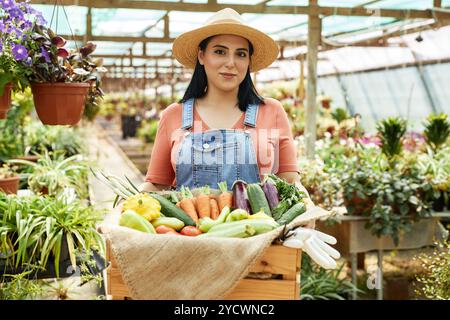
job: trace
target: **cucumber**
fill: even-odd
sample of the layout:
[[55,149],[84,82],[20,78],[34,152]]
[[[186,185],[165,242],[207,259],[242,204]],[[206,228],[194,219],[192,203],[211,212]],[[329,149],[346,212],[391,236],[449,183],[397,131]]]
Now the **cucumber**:
[[151,221],[151,223],[155,228],[161,225],[167,226],[176,230],[180,230],[181,229],[185,226],[184,222],[179,219],[172,217],[159,217],[161,218],[157,218]]
[[249,213],[245,210],[241,209],[236,209],[232,211],[231,211],[229,215],[227,217],[225,221],[226,222],[238,221],[246,219],[249,217]]
[[298,216],[302,214],[306,211],[306,207],[305,203],[301,201],[296,204],[283,214],[282,214],[280,219],[276,221],[281,225],[288,224],[292,221]]
[[218,225],[214,226],[210,229],[208,233],[213,232],[225,231],[229,229],[232,229],[237,226],[242,225],[249,225],[255,229],[255,234],[260,234],[268,232],[278,227],[280,225],[273,220],[265,219],[246,219],[244,220],[236,221],[232,222],[228,222]]
[[153,193],[149,193],[150,196],[159,201],[159,202],[161,206],[161,212],[164,216],[176,218],[182,221],[185,225],[190,226],[196,226],[196,224],[194,220],[185,213],[185,212],[163,196]]
[[[247,224],[238,224],[240,225],[235,225],[229,228],[224,228],[224,229],[213,232],[211,230],[207,233],[202,234],[196,237],[227,237],[244,238],[249,237],[255,234],[256,233],[255,228]],[[223,224],[224,225],[227,223]]]
[[201,218],[199,221],[199,227],[200,231],[204,232],[208,232],[213,226],[221,224],[225,222],[230,214],[230,208],[227,206],[222,209],[222,211],[219,216],[216,220],[214,220],[208,217]]
[[266,215],[271,216],[272,216],[269,204],[264,193],[264,192],[259,184],[255,183],[251,184],[248,184],[246,188],[247,193],[250,204],[252,211],[252,213],[257,213],[263,210]]

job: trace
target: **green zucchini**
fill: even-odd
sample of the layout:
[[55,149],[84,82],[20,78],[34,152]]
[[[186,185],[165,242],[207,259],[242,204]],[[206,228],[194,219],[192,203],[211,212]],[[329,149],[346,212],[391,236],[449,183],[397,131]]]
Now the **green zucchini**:
[[[227,237],[244,238],[249,237],[254,235],[256,231],[255,230],[251,225],[247,224],[238,224],[240,225],[235,225],[231,227],[222,229],[223,230],[217,230],[213,232],[211,230],[207,233],[204,233],[196,237]],[[224,225],[228,223],[225,223],[221,225]]]
[[228,222],[214,226],[210,229],[208,233],[213,232],[225,231],[229,229],[232,229],[240,225],[249,225],[255,229],[255,234],[260,234],[268,232],[280,226],[274,220],[264,219],[245,219],[238,221]]
[[252,211],[253,215],[263,210],[266,215],[271,216],[272,216],[269,204],[267,200],[263,190],[259,184],[255,183],[251,184],[248,184],[246,188],[247,193],[250,204]]
[[190,217],[180,208],[164,197],[155,193],[149,193],[150,196],[159,201],[159,202],[161,206],[161,212],[164,216],[176,218],[182,221],[187,226],[196,226],[196,224],[194,220]]
[[287,211],[285,213],[280,216],[282,217],[276,221],[281,225],[288,224],[292,221],[298,216],[302,214],[306,211],[306,206],[304,202],[300,201],[293,206]]

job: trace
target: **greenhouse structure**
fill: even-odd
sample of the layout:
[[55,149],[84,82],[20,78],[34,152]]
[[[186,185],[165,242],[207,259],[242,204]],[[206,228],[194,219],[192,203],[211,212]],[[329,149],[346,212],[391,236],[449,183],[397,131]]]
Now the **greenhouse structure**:
[[[450,300],[450,0],[0,0],[0,300],[444,300]],[[176,310],[175,316],[196,310]]]

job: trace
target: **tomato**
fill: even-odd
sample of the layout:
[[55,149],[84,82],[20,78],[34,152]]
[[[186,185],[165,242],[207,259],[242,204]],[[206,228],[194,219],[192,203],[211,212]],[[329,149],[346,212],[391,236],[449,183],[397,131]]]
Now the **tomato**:
[[155,230],[157,234],[168,234],[181,235],[174,229],[164,225],[161,225],[157,227],[156,226]]
[[197,228],[193,226],[185,226],[181,231],[180,233],[183,235],[188,236],[197,236],[201,234],[202,232]]

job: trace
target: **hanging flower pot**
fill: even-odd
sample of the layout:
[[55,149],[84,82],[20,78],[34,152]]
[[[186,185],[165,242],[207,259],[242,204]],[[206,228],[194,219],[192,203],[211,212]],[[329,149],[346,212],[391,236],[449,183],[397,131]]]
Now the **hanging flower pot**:
[[17,194],[17,193],[19,186],[20,177],[19,176],[15,176],[13,177],[0,179],[0,192],[3,192],[7,194]]
[[6,115],[11,104],[11,96],[12,84],[6,84],[2,95],[0,95],[0,119],[5,119],[6,117]]
[[34,98],[34,102],[37,113],[43,124],[50,125],[76,125],[80,120],[84,110],[85,100],[87,96],[90,85],[89,83],[41,83],[39,84],[34,84],[31,86]]

